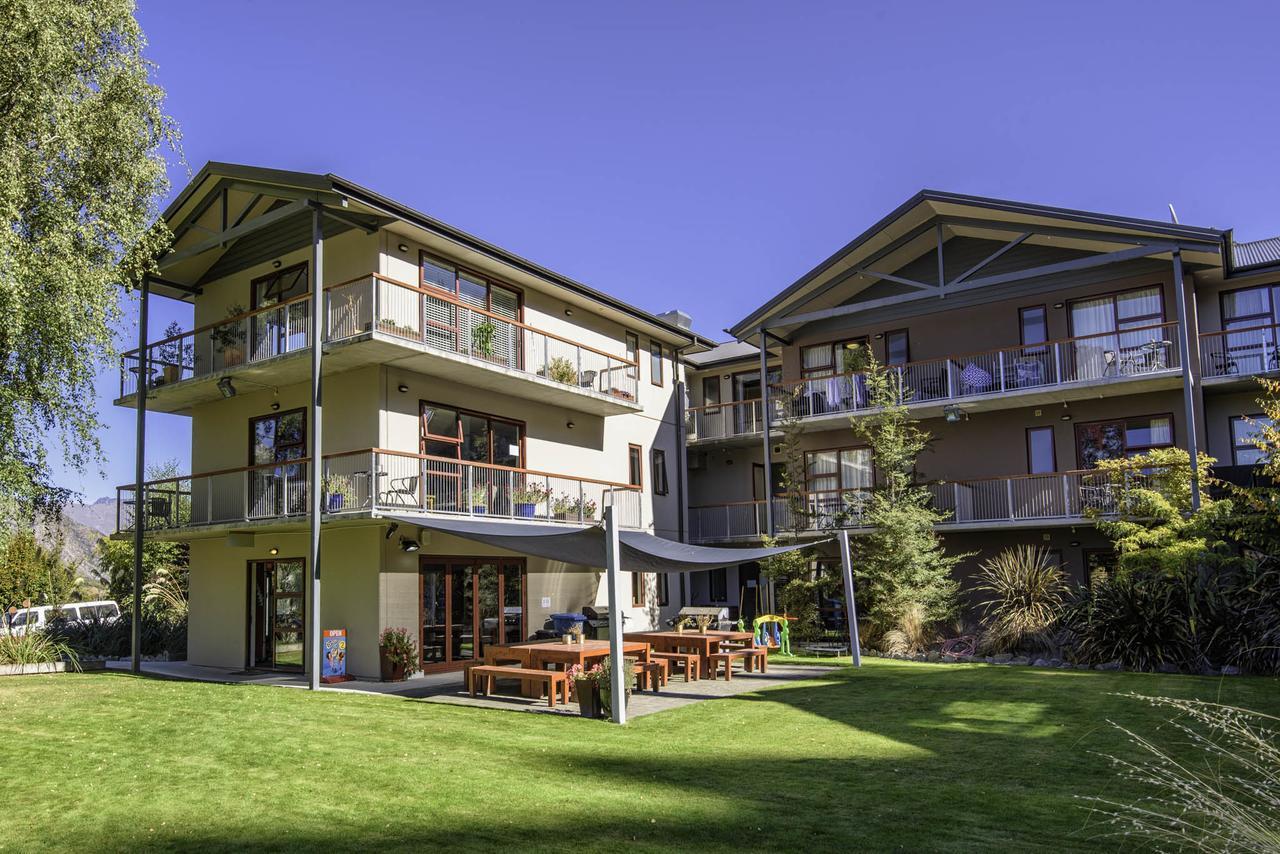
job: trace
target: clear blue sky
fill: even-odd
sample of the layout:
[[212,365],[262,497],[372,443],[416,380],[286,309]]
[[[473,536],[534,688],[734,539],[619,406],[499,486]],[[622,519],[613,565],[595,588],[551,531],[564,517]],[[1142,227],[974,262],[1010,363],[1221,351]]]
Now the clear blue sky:
[[[221,2],[211,5],[143,0],[138,11],[192,170],[211,159],[342,175],[651,311],[681,307],[712,337],[923,186],[1160,219],[1172,201],[1184,223],[1236,228],[1239,240],[1280,234],[1279,5],[1272,3],[764,3],[455,3]],[[62,478],[91,500],[132,479],[133,413],[110,408],[119,380],[111,368],[99,380],[107,472]],[[189,458],[187,420],[157,414],[150,419],[149,462]],[[163,305],[154,318],[153,339],[174,316],[186,322],[190,311]],[[187,174],[176,165],[171,173],[177,191]]]

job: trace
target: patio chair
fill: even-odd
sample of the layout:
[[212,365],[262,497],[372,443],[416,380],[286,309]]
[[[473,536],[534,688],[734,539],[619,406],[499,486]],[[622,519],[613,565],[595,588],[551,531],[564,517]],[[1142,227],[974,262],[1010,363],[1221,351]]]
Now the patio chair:
[[583,388],[593,389],[598,372],[594,370],[583,370],[579,376],[579,386]]
[[1016,384],[1020,387],[1040,386],[1043,382],[1043,366],[1039,359],[1032,358],[1022,358],[1015,361],[1015,374]]
[[401,506],[415,506],[419,504],[418,486],[420,478],[417,474],[404,477],[391,479],[388,483],[388,488],[384,495],[384,502]]

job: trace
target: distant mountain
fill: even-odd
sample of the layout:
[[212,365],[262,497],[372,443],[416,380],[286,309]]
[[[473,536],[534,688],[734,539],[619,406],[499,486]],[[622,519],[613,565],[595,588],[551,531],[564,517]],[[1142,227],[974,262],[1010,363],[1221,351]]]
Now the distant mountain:
[[69,505],[64,508],[58,527],[42,526],[37,534],[39,542],[48,547],[53,547],[60,542],[62,560],[76,567],[77,574],[87,579],[92,579],[97,562],[96,548],[98,541],[115,531],[116,500],[109,498],[101,498],[92,503]]
[[77,523],[105,535],[114,533],[116,525],[116,502],[114,498],[108,497],[103,497],[90,504],[76,504],[65,507],[63,511],[64,517],[68,517]]

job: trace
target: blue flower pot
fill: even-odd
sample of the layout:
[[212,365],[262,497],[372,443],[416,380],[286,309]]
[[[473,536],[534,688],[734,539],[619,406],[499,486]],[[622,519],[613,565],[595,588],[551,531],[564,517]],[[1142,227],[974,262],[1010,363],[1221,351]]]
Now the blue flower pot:
[[516,517],[531,518],[535,517],[536,504],[526,503],[515,503],[515,513]]

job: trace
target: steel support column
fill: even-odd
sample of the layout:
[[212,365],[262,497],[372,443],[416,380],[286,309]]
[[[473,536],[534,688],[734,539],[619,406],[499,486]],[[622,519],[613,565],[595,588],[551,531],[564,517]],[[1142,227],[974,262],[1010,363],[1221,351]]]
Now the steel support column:
[[618,590],[621,576],[620,563],[620,542],[614,505],[603,509],[603,520],[606,548],[606,572],[607,598],[610,616],[609,625],[610,660],[610,704],[612,720],[618,724],[625,724],[627,719],[626,700],[627,683],[623,671],[625,660],[623,652],[623,623]]
[[839,543],[846,603],[846,613],[849,629],[852,662],[855,667],[860,667],[861,663],[859,630],[858,630],[855,594],[856,592],[852,569],[851,550],[848,530],[842,528],[839,532]]
[[321,527],[323,471],[322,414],[322,387],[321,378],[322,344],[325,333],[324,318],[322,207],[313,203],[312,210],[311,308],[311,430],[309,502],[310,543],[309,547],[310,599],[305,612],[309,618],[308,646],[308,663],[309,687],[314,690],[320,687],[321,633]]
[[763,459],[764,465],[763,474],[766,532],[771,538],[774,534],[774,524],[772,498],[773,490],[772,483],[770,413],[768,371],[767,362],[768,358],[767,335],[764,329],[760,328],[759,332],[760,348],[759,366],[761,390],[761,411],[763,446]]
[[1174,249],[1172,256],[1174,283],[1178,322],[1178,346],[1182,367],[1183,391],[1186,425],[1185,429],[1186,449],[1189,455],[1191,480],[1191,508],[1193,512],[1200,509],[1200,480],[1196,423],[1196,387],[1190,348],[1191,340],[1187,307],[1187,298],[1180,249]]
[[145,437],[147,392],[150,380],[150,369],[147,343],[150,280],[144,275],[141,282],[138,339],[139,343],[137,371],[135,450],[134,535],[133,591],[131,613],[131,672],[137,674],[141,672],[141,639],[144,535],[146,524],[146,501],[144,495],[145,467]]

